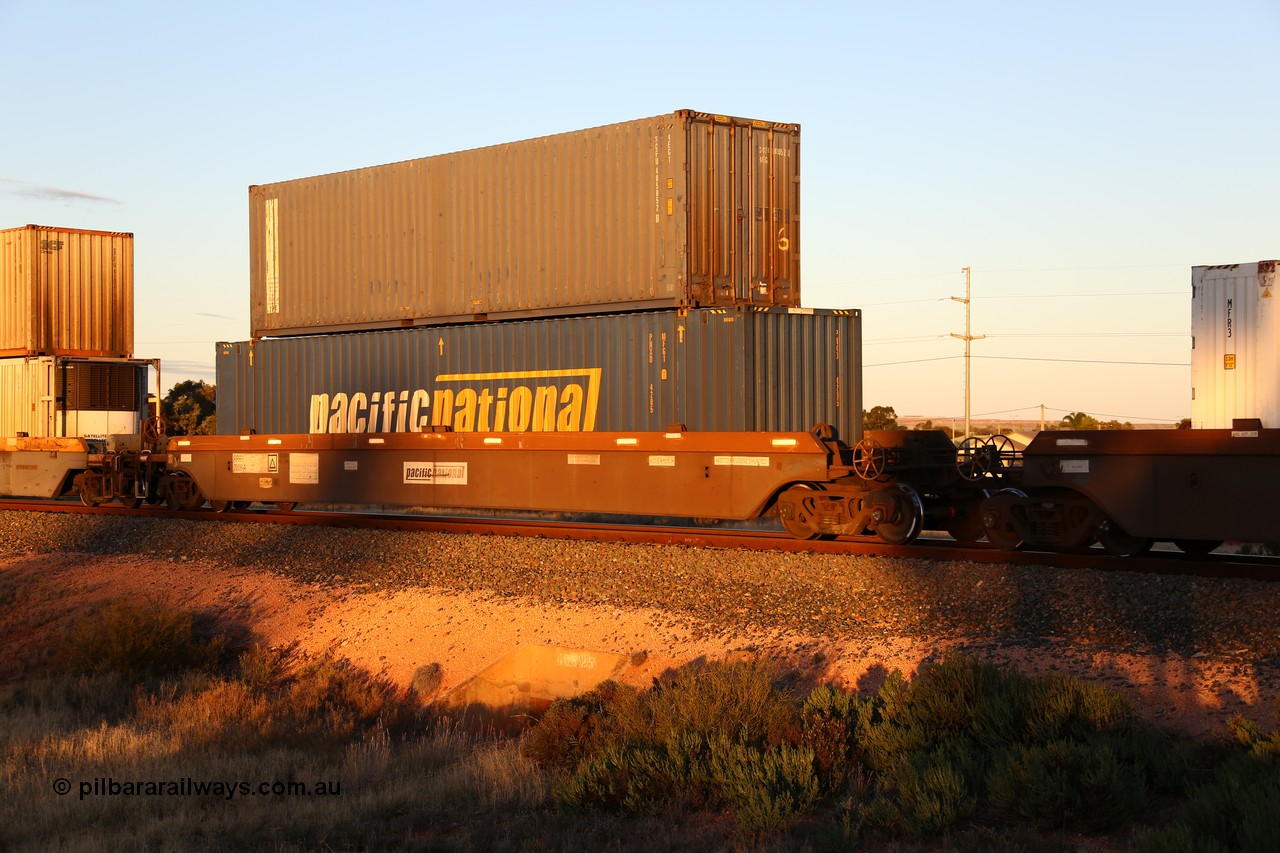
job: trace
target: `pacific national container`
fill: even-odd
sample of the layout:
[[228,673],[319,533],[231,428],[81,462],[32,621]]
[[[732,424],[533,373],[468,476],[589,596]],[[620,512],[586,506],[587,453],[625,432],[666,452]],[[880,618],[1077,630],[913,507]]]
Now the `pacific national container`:
[[265,339],[217,345],[218,428],[221,433],[313,433],[426,431],[437,425],[459,431],[662,431],[677,422],[697,431],[805,431],[819,423],[831,424],[848,441],[861,435],[861,317],[858,311],[736,307],[456,325],[375,332]]
[[671,114],[495,146],[314,177],[250,187],[251,334],[257,337],[559,315],[697,306],[799,306],[799,126],[681,111]]
[[104,357],[131,357],[134,345],[133,234],[29,225],[0,231],[0,357],[36,355],[70,355]]
[[1192,428],[1231,428],[1235,419],[1260,419],[1265,428],[1280,428],[1280,314],[1277,310],[1277,260],[1254,263],[1192,267]]
[[148,411],[148,368],[158,366],[155,361],[52,356],[0,358],[0,438],[25,436],[33,438],[74,437],[101,440],[112,434],[136,434]]

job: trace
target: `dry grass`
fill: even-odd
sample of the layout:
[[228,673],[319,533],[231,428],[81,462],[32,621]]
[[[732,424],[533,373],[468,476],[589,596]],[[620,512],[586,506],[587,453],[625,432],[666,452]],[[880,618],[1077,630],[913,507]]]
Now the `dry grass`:
[[[1170,824],[1135,836],[1141,849],[1195,849],[1218,838],[1240,850],[1277,829],[1264,800],[1280,790],[1280,735],[1239,722],[1235,748],[1176,745],[1140,725],[1132,709],[1105,689],[1058,677],[1031,680],[957,658],[933,664],[910,682],[892,675],[876,696],[855,696],[823,686],[802,695],[773,666],[750,659],[698,665],[670,673],[645,692],[608,683],[589,695],[555,705],[541,723],[521,738],[497,737],[424,709],[413,693],[336,658],[256,646],[239,626],[146,603],[109,602],[77,619],[36,624],[11,610],[0,624],[0,652],[12,660],[0,698],[0,851],[211,850],[564,850],[847,849],[868,838],[885,849],[1069,849],[1126,846],[1137,807],[1147,808],[1136,823]],[[51,591],[2,582],[0,603],[48,602]],[[1212,817],[1230,804],[1236,835],[1224,838]],[[1109,828],[1101,840],[1061,831],[1064,817],[1085,829]],[[293,782],[308,786],[304,793],[258,792],[257,785]],[[1148,787],[1154,802],[1128,805],[1116,793]],[[1198,786],[1176,776],[1190,755],[1202,770]],[[1097,776],[1092,786],[1062,785],[1064,772]],[[1258,805],[1235,793],[1242,785],[1264,794]]]

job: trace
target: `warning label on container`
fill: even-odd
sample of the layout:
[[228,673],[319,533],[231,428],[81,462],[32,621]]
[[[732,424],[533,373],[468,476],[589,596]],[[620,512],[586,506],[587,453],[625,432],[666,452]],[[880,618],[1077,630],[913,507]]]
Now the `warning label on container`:
[[649,467],[675,467],[676,459],[675,455],[649,455]]
[[1082,474],[1089,473],[1090,468],[1088,459],[1080,460],[1063,460],[1061,463],[1061,469],[1062,473],[1078,473]]
[[410,484],[468,485],[468,462],[403,462],[403,483]]
[[600,454],[587,454],[571,453],[567,455],[567,464],[572,465],[586,465],[597,466],[601,464]]
[[726,455],[726,456],[714,456],[714,465],[719,466],[760,467],[769,467],[770,462],[769,457],[763,456],[750,456]]
[[289,453],[289,482],[296,484],[319,484],[319,453]]

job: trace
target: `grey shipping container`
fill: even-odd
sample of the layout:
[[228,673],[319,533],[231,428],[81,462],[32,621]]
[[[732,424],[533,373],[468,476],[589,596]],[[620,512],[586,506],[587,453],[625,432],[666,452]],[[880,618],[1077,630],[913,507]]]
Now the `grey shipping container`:
[[344,172],[250,187],[251,335],[261,337],[474,321],[696,306],[800,306],[799,233],[799,126],[683,111],[672,114],[511,143]]
[[68,355],[106,357],[131,357],[134,345],[134,303],[133,234],[29,225],[0,231],[0,353],[1,357],[36,355]]
[[253,430],[260,434],[424,431],[440,425],[459,431],[662,431],[676,422],[698,431],[804,431],[821,422],[834,426],[847,441],[861,436],[861,312],[806,309],[739,308],[675,310],[284,338],[217,344],[218,428],[224,435]]

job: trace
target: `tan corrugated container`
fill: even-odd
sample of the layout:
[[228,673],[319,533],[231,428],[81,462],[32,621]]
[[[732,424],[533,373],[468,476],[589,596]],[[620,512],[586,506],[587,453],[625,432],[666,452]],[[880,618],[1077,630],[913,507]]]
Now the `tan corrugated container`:
[[667,115],[461,152],[250,188],[251,331],[255,337],[399,327],[467,321],[696,306],[799,306],[799,126],[683,111]]
[[133,234],[29,225],[0,231],[0,353],[1,357],[36,355],[70,355],[104,357],[132,357],[134,344],[134,299]]

